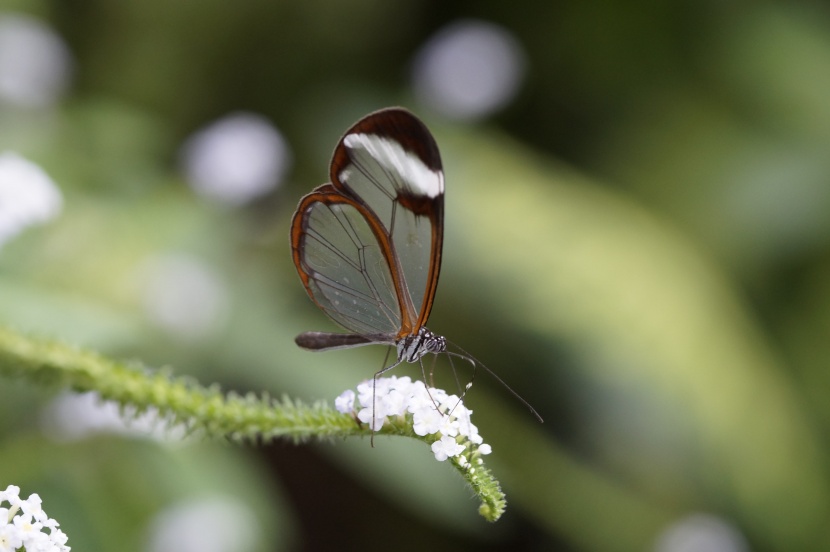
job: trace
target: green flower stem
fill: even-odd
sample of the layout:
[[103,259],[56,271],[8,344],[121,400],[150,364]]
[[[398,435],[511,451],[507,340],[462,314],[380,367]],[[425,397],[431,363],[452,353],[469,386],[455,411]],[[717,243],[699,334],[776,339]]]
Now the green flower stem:
[[[494,522],[498,520],[504,512],[506,507],[506,498],[497,479],[493,476],[492,472],[476,460],[471,470],[460,465],[453,458],[446,461],[454,466],[459,472],[481,501],[479,512],[487,521]],[[411,422],[401,417],[383,425],[377,435],[396,435],[408,437],[430,444],[436,441],[438,437],[434,435],[423,437],[414,433]],[[368,426],[357,432],[362,435],[369,435]]]
[[[337,437],[369,436],[371,431],[348,414],[341,414],[322,402],[309,405],[284,397],[281,401],[267,396],[222,394],[217,386],[205,387],[185,378],[177,378],[164,371],[152,370],[135,361],[129,363],[112,360],[94,352],[82,350],[62,343],[32,338],[0,326],[0,373],[13,377],[24,377],[43,385],[68,388],[78,392],[95,391],[103,398],[133,409],[137,415],[153,408],[170,423],[183,425],[193,432],[216,438],[228,438],[235,441],[269,441],[280,437],[299,442],[314,438],[319,440]],[[506,502],[498,482],[484,465],[476,462],[470,470],[450,461],[480,498],[481,504],[479,511],[488,521],[496,521],[504,511]],[[420,437],[414,433],[410,424],[402,418],[386,424],[378,434],[398,435],[417,439],[431,445],[435,436]]]

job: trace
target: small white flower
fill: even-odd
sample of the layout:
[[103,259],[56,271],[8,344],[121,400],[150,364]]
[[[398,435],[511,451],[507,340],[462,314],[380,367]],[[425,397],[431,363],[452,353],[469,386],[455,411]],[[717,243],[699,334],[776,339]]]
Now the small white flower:
[[48,535],[41,532],[43,525],[38,522],[34,522],[30,514],[22,514],[15,517],[14,524],[17,527],[18,533],[21,537],[25,547],[29,550],[49,550],[50,539]]
[[[67,552],[71,549],[65,545],[68,539],[64,533],[58,529],[58,522],[48,517],[42,508],[42,502],[38,494],[32,494],[25,501],[19,498],[19,487],[9,485],[5,491],[0,492],[0,504],[8,502],[11,508],[0,507],[0,552],[12,551],[22,548],[34,552],[38,551],[49,552]],[[48,534],[42,529],[49,529]]]
[[4,552],[17,550],[23,546],[23,540],[17,528],[14,524],[8,524],[0,523],[0,551]]
[[10,485],[4,491],[0,491],[0,504],[4,501],[9,502],[13,506],[17,506],[19,503],[19,495],[20,489],[18,486]]
[[390,389],[388,393],[383,398],[383,408],[387,416],[399,416],[404,414],[408,405],[409,395],[397,389]]
[[358,418],[361,422],[369,424],[369,427],[374,431],[379,431],[382,427],[386,419],[385,415],[381,414],[376,414],[373,419],[372,407],[360,409],[357,415]]
[[470,428],[466,436],[472,443],[476,444],[480,444],[484,441],[478,432],[477,427],[471,425],[463,427],[468,427]]
[[408,407],[408,411],[413,414],[423,408],[427,408],[435,410],[435,406],[431,397],[424,383],[420,381],[416,381],[411,385],[412,397]]
[[445,390],[434,388],[427,389],[429,399],[433,405],[438,404],[443,410],[445,413],[449,410],[446,404],[450,396],[449,396]]
[[[53,542],[60,546],[65,545],[68,540],[68,536],[64,532],[54,527],[51,531],[50,536]],[[63,547],[68,551],[70,547]]]
[[62,206],[62,197],[60,191],[52,180],[41,168],[13,152],[5,152],[0,155],[0,246],[27,227],[36,224],[45,222],[57,216]]
[[416,434],[420,436],[437,433],[440,429],[444,418],[444,415],[431,406],[422,406],[417,410],[413,412],[413,429]]
[[458,455],[463,451],[465,447],[457,442],[454,438],[447,436],[443,436],[441,439],[433,443],[431,447],[437,461],[444,461],[449,457],[453,457]]
[[387,381],[387,384],[390,389],[394,389],[405,393],[409,392],[413,384],[411,380],[408,376],[400,377],[395,376],[391,376],[387,378],[380,378]]
[[335,400],[335,409],[339,412],[344,413],[349,413],[353,411],[354,407],[354,403],[356,395],[353,390],[349,389],[340,394]]
[[480,444],[477,449],[478,453],[482,455],[487,455],[491,453],[492,449],[490,445],[488,444]]
[[476,427],[471,424],[470,419],[472,412],[462,403],[460,399],[457,399],[457,401],[453,407],[451,407],[451,414],[457,421],[459,425],[459,432],[463,435],[469,435],[472,428]]
[[451,415],[446,415],[446,414],[441,417],[441,423],[438,430],[441,434],[446,436],[455,437],[459,435],[458,426],[458,421],[454,419]]
[[26,514],[31,515],[34,520],[41,521],[46,517],[44,512],[41,507],[42,501],[38,494],[31,494],[27,500],[21,504],[21,508],[25,515]]
[[359,404],[364,407],[368,406],[371,407],[376,393],[380,395],[384,393],[385,386],[384,379],[382,379],[377,383],[378,387],[377,389],[374,380],[368,380],[361,383],[357,386],[358,400]]

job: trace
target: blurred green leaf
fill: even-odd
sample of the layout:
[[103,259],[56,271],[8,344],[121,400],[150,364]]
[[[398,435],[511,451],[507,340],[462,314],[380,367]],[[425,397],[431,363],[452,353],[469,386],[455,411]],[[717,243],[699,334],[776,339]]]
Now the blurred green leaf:
[[[444,271],[453,271],[452,264],[464,267],[464,277],[477,281],[473,294],[502,325],[523,329],[567,350],[582,389],[582,412],[588,435],[609,470],[623,470],[655,504],[668,500],[691,507],[706,499],[729,509],[774,548],[783,550],[795,543],[813,550],[826,546],[823,521],[830,512],[821,443],[808,420],[799,395],[786,376],[779,356],[724,273],[673,227],[642,207],[560,166],[538,159],[510,140],[481,132],[475,134],[442,135],[450,193],[464,199],[452,203],[448,234],[460,234]],[[537,352],[536,375],[538,385],[551,385],[559,368],[555,350]],[[512,442],[506,448],[522,450],[516,460],[541,453],[531,442]],[[556,493],[556,489],[537,485],[527,489],[530,494]],[[560,531],[571,516],[560,516],[547,522]],[[606,520],[613,523],[620,512],[612,512]],[[593,526],[601,522],[594,511]]]

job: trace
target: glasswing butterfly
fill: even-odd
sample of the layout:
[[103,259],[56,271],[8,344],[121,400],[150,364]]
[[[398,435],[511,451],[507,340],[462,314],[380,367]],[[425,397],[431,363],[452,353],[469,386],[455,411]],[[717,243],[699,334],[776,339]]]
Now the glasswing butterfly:
[[[330,183],[319,186],[301,199],[292,220],[290,237],[293,260],[306,291],[314,303],[349,333],[305,332],[296,337],[297,345],[307,350],[320,351],[383,343],[397,349],[396,361],[377,372],[375,378],[404,362],[416,363],[427,353],[443,353],[461,358],[492,373],[468,353],[447,351],[447,339],[434,333],[425,327],[435,297],[442,256],[444,209],[444,177],[438,147],[426,126],[410,112],[401,108],[388,108],[367,115],[349,128],[336,146],[330,168]],[[516,395],[541,420],[532,407]]]

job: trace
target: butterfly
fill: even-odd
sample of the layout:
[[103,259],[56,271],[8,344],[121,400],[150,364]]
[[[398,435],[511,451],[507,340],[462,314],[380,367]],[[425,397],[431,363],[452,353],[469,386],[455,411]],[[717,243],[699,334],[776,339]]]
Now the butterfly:
[[293,260],[305,289],[313,302],[348,333],[304,332],[295,339],[297,345],[307,350],[320,351],[379,344],[393,346],[397,354],[396,360],[376,373],[375,380],[383,373],[405,362],[415,363],[428,353],[445,353],[463,358],[476,366],[481,364],[467,354],[447,351],[447,340],[426,328],[435,297],[441,265],[444,228],[444,176],[438,147],[427,127],[413,114],[403,108],[388,108],[367,115],[348,129],[335,148],[330,167],[330,183],[321,185],[301,199],[292,220],[290,237]]

